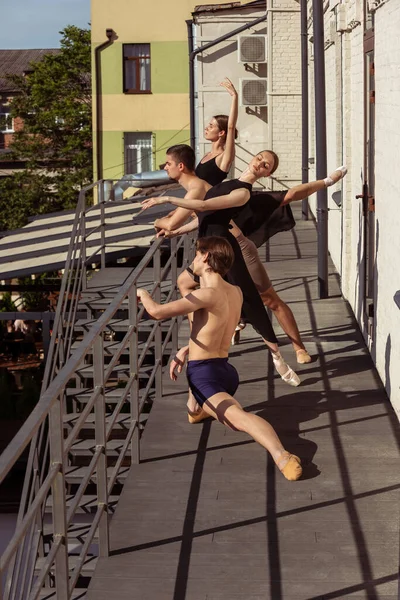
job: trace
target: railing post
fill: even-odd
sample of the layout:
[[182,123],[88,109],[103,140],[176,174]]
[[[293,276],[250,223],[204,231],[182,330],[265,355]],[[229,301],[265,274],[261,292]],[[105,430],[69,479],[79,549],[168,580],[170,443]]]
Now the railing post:
[[67,533],[65,483],[64,444],[63,419],[63,399],[59,396],[49,411],[50,461],[52,465],[59,465],[60,469],[56,476],[52,486],[53,514],[53,532],[55,541],[61,538],[61,542],[55,558],[55,575],[57,600],[68,600],[69,577],[68,562],[68,544]]
[[[82,211],[80,219],[80,227],[82,255],[80,258],[81,267],[82,271],[82,291],[85,291],[87,287],[86,270],[87,247],[86,246],[86,223],[85,219],[86,207],[86,197],[85,192],[81,192],[82,196],[82,205],[81,209]],[[79,255],[77,259],[77,264],[79,264]]]
[[109,538],[108,515],[107,468],[106,437],[106,427],[105,423],[106,417],[105,410],[104,381],[104,356],[103,337],[101,332],[94,341],[93,354],[94,390],[100,387],[101,391],[97,399],[94,407],[95,415],[95,431],[96,449],[101,449],[101,453],[98,459],[96,471],[97,487],[97,497],[98,507],[102,506],[104,512],[99,522],[99,555],[105,557],[109,555]]
[[[172,289],[171,300],[173,301],[177,299],[177,279],[178,275],[177,262],[177,238],[171,238],[171,254],[172,258],[171,263],[171,283]],[[172,355],[176,354],[178,347],[178,318],[174,316],[174,321],[172,333]]]
[[[161,321],[157,321],[154,326],[156,327],[155,340],[155,361],[156,365],[155,386],[155,398],[158,402],[162,396],[162,336]],[[161,301],[161,257],[160,246],[154,256],[153,265],[154,282],[158,284],[155,290],[154,300],[159,304]]]
[[134,333],[130,336],[129,343],[130,378],[133,378],[130,391],[130,402],[131,422],[136,421],[136,427],[133,433],[131,441],[131,462],[137,465],[140,461],[140,452],[139,401],[139,384],[138,361],[138,333],[137,310],[137,287],[135,282],[130,292],[128,299],[129,327],[134,329]]
[[105,217],[104,194],[104,189],[105,181],[101,181],[100,184],[99,202],[100,204],[100,232],[101,254],[101,268],[105,268]]

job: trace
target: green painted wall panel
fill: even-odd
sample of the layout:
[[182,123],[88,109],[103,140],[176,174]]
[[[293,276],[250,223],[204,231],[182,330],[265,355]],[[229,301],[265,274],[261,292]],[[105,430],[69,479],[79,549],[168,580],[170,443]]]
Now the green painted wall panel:
[[153,93],[189,93],[189,70],[188,47],[187,42],[156,42],[151,44],[152,90]]
[[[124,176],[124,153],[123,142],[124,132],[105,131],[103,134],[103,164],[104,178],[118,178]],[[154,146],[154,168],[158,169],[160,164],[165,163],[165,150],[172,145],[180,143],[189,143],[190,135],[189,130],[159,130],[153,132]]]
[[[169,42],[155,42],[151,43],[151,90],[153,94],[162,93],[188,93],[189,89],[188,68],[188,49],[187,42],[177,41]],[[115,42],[114,44],[104,49],[101,53],[102,81],[102,90],[103,94],[123,94],[123,50],[122,43]]]

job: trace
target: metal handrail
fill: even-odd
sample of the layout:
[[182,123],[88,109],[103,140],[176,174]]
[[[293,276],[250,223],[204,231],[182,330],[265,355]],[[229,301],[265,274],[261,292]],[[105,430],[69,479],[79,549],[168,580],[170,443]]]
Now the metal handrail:
[[[30,444],[27,472],[15,534],[1,557],[0,567],[3,574],[7,572],[4,600],[18,600],[18,590],[24,589],[24,597],[35,599],[39,596],[41,588],[53,574],[59,600],[69,600],[78,580],[94,535],[99,531],[99,553],[105,557],[108,553],[108,498],[130,447],[132,461],[139,461],[140,455],[139,417],[150,394],[157,400],[161,395],[162,356],[170,343],[176,351],[179,318],[171,319],[162,340],[161,322],[153,322],[142,352],[138,353],[138,335],[141,329],[140,323],[144,310],[137,307],[136,291],[140,277],[149,264],[153,264],[154,282],[152,292],[156,301],[161,301],[161,283],[170,272],[171,288],[168,292],[168,299],[176,299],[177,256],[183,248],[184,266],[189,265],[192,248],[189,238],[171,239],[170,255],[161,270],[161,239],[155,240],[146,254],[101,315],[91,323],[78,346],[73,350],[74,326],[80,312],[79,305],[81,294],[87,289],[88,265],[94,256],[87,257],[87,240],[86,215],[93,210],[86,204],[86,193],[96,189],[103,205],[100,209],[101,246],[98,250],[100,266],[104,267],[106,259],[105,214],[104,181],[83,188],[79,197],[53,329],[40,400],[26,421],[0,458],[0,483],[2,482],[25,449]],[[66,470],[73,445],[92,410],[94,409],[95,453],[73,501],[68,509],[66,502]],[[97,500],[99,507],[72,573],[68,551],[68,525],[72,522],[81,498],[95,475],[97,483]],[[91,351],[93,351],[93,390],[85,407],[65,435],[67,422],[63,417],[67,414],[66,389],[70,381],[84,364]],[[105,387],[125,349],[129,350],[128,381],[106,425]],[[105,364],[102,335],[122,306],[128,313],[129,328],[110,363]],[[128,432],[112,472],[107,474],[107,448],[108,440],[122,408],[128,402],[130,407]],[[33,527],[39,527],[43,520],[48,494],[52,491],[53,539],[47,551],[42,531],[38,540],[32,545]],[[147,352],[153,345],[155,349],[154,363],[146,386],[139,391],[140,370]],[[39,552],[43,558],[40,573],[34,578],[34,566]]]

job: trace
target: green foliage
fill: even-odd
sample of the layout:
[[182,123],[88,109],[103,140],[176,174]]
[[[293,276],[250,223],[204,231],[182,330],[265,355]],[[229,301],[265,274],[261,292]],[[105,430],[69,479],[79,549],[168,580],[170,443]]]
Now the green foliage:
[[27,221],[28,216],[71,208],[76,205],[79,189],[91,180],[92,164],[91,84],[90,79],[91,64],[90,31],[70,25],[62,31],[61,49],[59,53],[46,55],[41,61],[32,64],[33,71],[24,77],[10,76],[18,93],[10,104],[13,119],[20,118],[25,122],[23,128],[15,134],[9,159],[25,161],[26,170],[0,180],[0,210],[3,217],[0,227],[11,229],[23,226]]
[[1,299],[0,300],[0,312],[13,312],[17,310],[15,305],[13,301],[12,302],[11,292],[4,292]]

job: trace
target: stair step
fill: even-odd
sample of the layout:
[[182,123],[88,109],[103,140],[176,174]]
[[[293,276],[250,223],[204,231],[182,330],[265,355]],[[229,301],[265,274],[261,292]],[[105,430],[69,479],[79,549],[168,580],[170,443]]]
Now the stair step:
[[[84,495],[82,498],[76,511],[76,514],[91,514],[97,511],[98,501],[96,495]],[[111,495],[108,499],[108,505],[110,510],[114,511],[117,505],[120,496],[116,495]],[[52,511],[53,506],[53,502],[52,495],[50,495],[47,500],[46,505],[46,512]],[[67,493],[66,498],[66,502],[67,508],[73,503],[75,496]]]
[[[75,466],[67,466],[65,472],[65,479],[67,483],[72,484],[80,484],[82,480],[85,476],[87,472],[87,467]],[[126,466],[122,466],[117,476],[116,483],[124,483],[131,467]],[[108,467],[107,472],[108,478],[110,478],[114,467]],[[92,475],[91,480],[96,483],[96,471]]]
[[[107,327],[113,331],[119,332],[120,331],[126,332],[130,326],[129,319],[111,319],[108,324]],[[92,318],[90,319],[79,319],[75,322],[74,327],[74,331],[82,331],[87,332],[97,322],[97,318]],[[150,320],[148,321],[143,321],[139,323],[139,331],[150,331],[154,325],[155,321]],[[167,330],[170,324],[170,319],[161,322],[161,330]]]
[[[118,364],[113,367],[110,376],[116,376],[121,379],[129,379],[129,372],[130,368],[129,364]],[[77,375],[83,378],[88,378],[92,379],[94,376],[94,365],[85,365],[75,371],[76,375]]]
[[[55,588],[43,588],[39,596],[39,600],[57,600],[57,592]],[[87,591],[87,589],[75,589],[70,597],[71,600],[85,600]]]
[[[81,403],[87,403],[93,393],[93,388],[66,388],[66,395],[68,398],[72,398]],[[105,393],[105,404],[115,404],[119,402],[122,396],[125,392],[125,388],[119,387],[114,387],[110,388],[106,388]],[[126,401],[129,401],[130,395],[129,393]]]
[[[82,576],[92,577],[97,563],[97,556],[87,556],[83,564],[81,572]],[[35,566],[35,573],[40,572],[46,560],[46,557],[41,557],[37,559]],[[71,572],[76,565],[78,561],[78,556],[69,556],[69,566]],[[50,570],[51,573],[54,573],[55,568],[53,564]]]
[[[114,427],[118,426],[119,427],[128,430],[130,426],[131,418],[129,414],[125,413],[120,413],[117,417]],[[74,425],[76,420],[80,417],[80,413],[68,413],[63,416],[63,420],[64,424],[70,425],[72,428]],[[95,417],[94,413],[90,413],[87,417],[85,423],[83,427],[86,428],[93,429],[95,424]],[[106,425],[110,423],[112,416],[107,414],[105,421],[106,421]]]
[[[92,524],[92,520],[89,519],[91,515],[87,513],[85,521],[72,523],[70,525],[68,528],[68,545],[72,547],[84,543],[86,537]],[[53,523],[45,523],[43,526],[43,532],[44,536],[53,537]],[[93,545],[98,541],[97,531],[93,539]],[[85,518],[82,514],[80,516]]]
[[[77,456],[93,456],[96,449],[96,441],[93,439],[85,439],[81,440],[78,440],[72,447],[70,451],[71,454]],[[116,439],[107,441],[107,457],[118,457],[120,454],[124,443],[124,439]],[[130,447],[128,447],[126,455],[130,456]],[[147,419],[148,415],[140,415]]]
[[[117,352],[120,349],[121,343],[120,341],[105,341],[103,344],[104,352],[105,356],[111,356]],[[78,340],[80,341],[75,341],[72,345],[72,352],[79,347],[82,341],[83,340]],[[141,341],[137,343],[139,352],[142,350],[145,345],[145,342]],[[122,351],[123,356],[129,354],[129,346]],[[88,355],[94,354],[92,346],[88,351]],[[150,348],[154,347],[154,342],[150,343]]]

